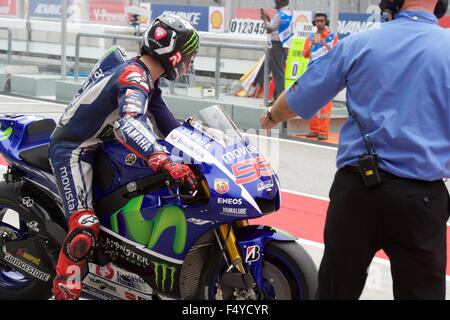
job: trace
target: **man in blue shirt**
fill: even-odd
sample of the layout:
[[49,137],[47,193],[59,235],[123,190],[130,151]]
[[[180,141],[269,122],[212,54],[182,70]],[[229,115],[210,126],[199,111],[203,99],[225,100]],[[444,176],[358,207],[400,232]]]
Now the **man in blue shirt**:
[[[330,193],[330,201],[324,233],[325,250],[319,273],[319,286],[317,297],[321,299],[357,299],[362,292],[371,260],[377,251],[383,249],[390,258],[395,299],[444,299],[446,266],[446,223],[449,217],[448,208],[449,196],[442,179],[450,176],[450,33],[438,26],[437,18],[447,13],[448,0],[383,0],[380,5],[384,11],[391,11],[395,20],[382,24],[379,28],[356,34],[343,40],[328,54],[312,65],[302,76],[300,81],[280,96],[272,109],[267,111],[261,119],[261,126],[267,129],[298,115],[308,120],[328,101],[334,98],[343,88],[347,87],[347,102],[351,114],[341,131],[337,160],[338,171]],[[360,169],[359,160],[372,146],[383,183],[367,188],[362,173],[372,173]]]
[[267,60],[273,75],[275,85],[274,100],[276,100],[285,88],[285,67],[288,51],[291,45],[293,34],[292,26],[293,12],[289,8],[289,0],[275,0],[275,8],[277,11],[271,20],[265,11],[261,8],[261,18],[266,24],[266,30],[270,38],[270,48]]

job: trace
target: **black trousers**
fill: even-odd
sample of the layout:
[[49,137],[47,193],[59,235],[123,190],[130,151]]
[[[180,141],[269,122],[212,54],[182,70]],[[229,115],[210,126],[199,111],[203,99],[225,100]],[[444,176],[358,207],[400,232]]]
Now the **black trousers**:
[[272,41],[272,47],[269,51],[269,65],[273,75],[275,85],[274,98],[274,102],[278,98],[285,89],[285,66],[287,58],[288,53],[288,49],[283,48],[280,41]]
[[319,284],[316,299],[359,299],[366,281],[368,268],[377,251],[383,249],[390,259],[393,282],[394,299],[445,299],[446,273],[446,223],[449,217],[448,209],[449,199],[448,192],[443,181],[428,182],[416,180],[402,179],[383,172],[383,184],[373,188],[366,188],[359,173],[345,167],[337,172],[330,193],[330,202],[324,231],[325,249],[319,272]]

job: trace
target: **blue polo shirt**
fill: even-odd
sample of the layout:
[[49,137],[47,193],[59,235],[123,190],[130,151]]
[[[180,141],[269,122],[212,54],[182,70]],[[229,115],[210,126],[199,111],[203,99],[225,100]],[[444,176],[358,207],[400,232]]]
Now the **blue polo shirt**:
[[[287,104],[303,118],[309,119],[338,94],[343,88],[347,86],[347,103],[363,124],[368,135],[381,159],[380,164],[381,169],[401,177],[432,181],[450,177],[450,31],[440,28],[435,16],[425,11],[401,11],[392,22],[381,24],[380,28],[358,33],[343,40],[335,48],[312,65],[287,92]],[[361,134],[353,118],[349,117],[341,130],[336,167],[341,168],[347,165],[356,165],[359,157],[366,151]]]

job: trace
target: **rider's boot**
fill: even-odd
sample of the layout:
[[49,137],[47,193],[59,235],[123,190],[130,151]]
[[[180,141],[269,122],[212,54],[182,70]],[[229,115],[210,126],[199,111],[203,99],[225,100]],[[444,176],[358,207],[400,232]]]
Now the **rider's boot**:
[[53,282],[53,293],[56,300],[76,300],[80,298],[82,286],[81,282],[88,270],[87,261],[87,257],[96,244],[100,226],[98,219],[93,210],[85,210],[72,213],[69,219],[69,231],[61,249],[56,270],[56,276]]

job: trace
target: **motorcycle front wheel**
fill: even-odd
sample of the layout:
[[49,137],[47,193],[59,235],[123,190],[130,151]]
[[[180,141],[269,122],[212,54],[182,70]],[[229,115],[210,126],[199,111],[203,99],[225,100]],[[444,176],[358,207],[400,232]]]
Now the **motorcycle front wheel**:
[[[262,300],[309,300],[313,299],[317,288],[317,267],[312,259],[302,246],[295,242],[271,242],[265,248],[263,257],[262,268],[264,283],[263,288],[258,288],[256,298]],[[217,250],[213,257],[206,263],[200,282],[200,299],[209,300],[217,300],[224,299],[228,300],[241,299],[248,299],[252,295],[242,290],[236,289],[231,296],[224,296],[222,288],[219,285],[219,279],[222,274],[226,272],[227,265],[220,250]]]

